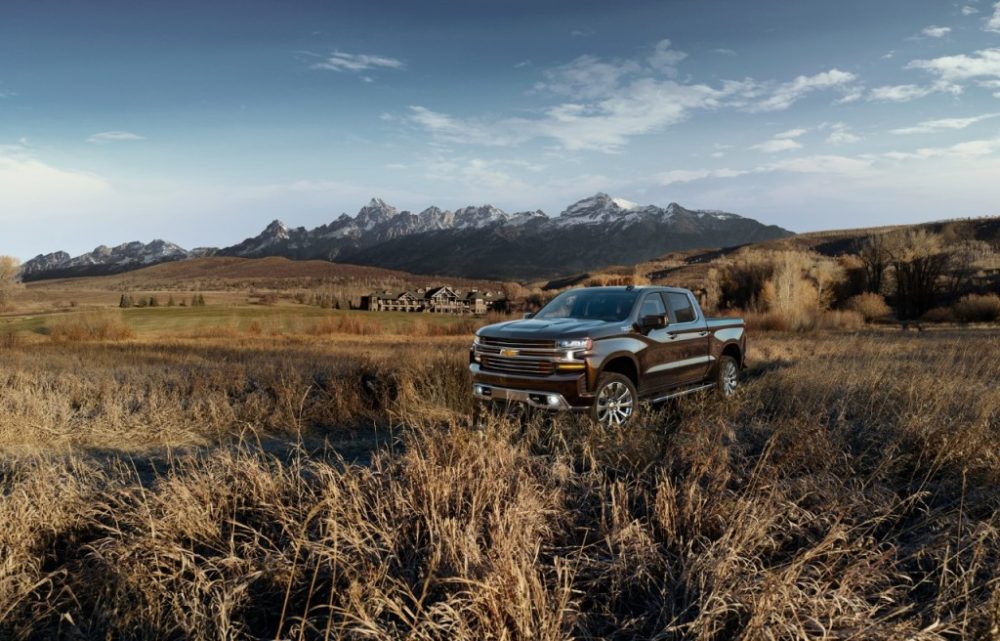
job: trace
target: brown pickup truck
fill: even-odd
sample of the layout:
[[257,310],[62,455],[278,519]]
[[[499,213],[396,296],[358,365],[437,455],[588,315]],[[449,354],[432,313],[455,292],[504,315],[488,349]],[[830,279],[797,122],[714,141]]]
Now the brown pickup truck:
[[715,388],[724,396],[732,395],[737,389],[747,347],[743,320],[736,318],[705,318],[692,292],[675,287],[587,287],[562,292],[535,314],[524,319],[486,326],[476,333],[470,354],[473,393],[479,404],[515,403],[538,409],[586,411],[599,423],[618,427],[630,422],[639,401],[657,402],[703,389]]

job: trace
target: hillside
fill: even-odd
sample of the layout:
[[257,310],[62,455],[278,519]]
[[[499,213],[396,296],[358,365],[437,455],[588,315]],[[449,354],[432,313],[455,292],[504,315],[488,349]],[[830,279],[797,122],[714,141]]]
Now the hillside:
[[[436,280],[400,271],[317,260],[294,260],[282,257],[248,258],[214,256],[163,263],[120,274],[46,280],[28,283],[30,289],[70,286],[86,289],[156,288],[167,289],[245,288],[251,286],[262,288],[275,288],[340,283],[362,284],[369,283],[373,286],[396,284],[407,286],[427,283]],[[496,282],[450,278],[449,283],[459,287],[500,285]]]
[[930,233],[986,242],[1000,248],[1000,217],[987,217],[978,219],[942,221],[910,225],[902,225],[809,232],[761,242],[727,247],[719,249],[712,248],[694,249],[672,252],[632,265],[620,265],[600,270],[584,271],[539,283],[543,289],[558,289],[583,283],[593,280],[618,276],[638,276],[658,284],[670,284],[698,289],[705,286],[711,269],[741,251],[748,249],[767,251],[807,251],[831,258],[856,252],[859,245],[867,238],[875,234],[904,230],[924,230]]

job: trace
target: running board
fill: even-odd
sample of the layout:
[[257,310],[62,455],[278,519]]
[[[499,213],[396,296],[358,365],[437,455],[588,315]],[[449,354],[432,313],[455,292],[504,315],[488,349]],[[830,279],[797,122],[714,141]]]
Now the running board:
[[667,394],[648,400],[649,403],[657,403],[689,394],[716,387],[716,382],[706,384],[678,391],[673,391]]

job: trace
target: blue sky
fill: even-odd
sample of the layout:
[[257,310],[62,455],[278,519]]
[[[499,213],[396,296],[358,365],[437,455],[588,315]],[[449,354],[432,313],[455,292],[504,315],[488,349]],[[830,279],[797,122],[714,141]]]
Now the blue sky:
[[602,190],[637,202],[728,210],[798,231],[1000,214],[1000,3],[916,0],[842,1],[491,2],[484,0],[453,2],[140,1],[72,2],[4,0],[0,19],[0,251],[25,258],[60,248],[77,255],[98,245],[162,237],[186,246],[231,244],[256,233],[273,218],[308,228],[354,212],[373,195],[412,210],[490,203],[511,211],[541,208],[552,216],[577,199]]

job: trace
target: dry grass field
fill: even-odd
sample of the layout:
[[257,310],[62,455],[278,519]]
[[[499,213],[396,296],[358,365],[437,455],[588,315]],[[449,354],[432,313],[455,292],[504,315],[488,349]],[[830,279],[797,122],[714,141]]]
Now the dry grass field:
[[747,382],[738,398],[720,405],[708,395],[646,412],[636,427],[608,433],[571,417],[518,423],[499,417],[483,429],[470,427],[465,361],[468,335],[437,336],[406,319],[360,336],[346,320],[317,331],[318,319],[281,316],[196,321],[159,308],[90,320],[105,333],[51,332],[75,316],[8,322],[0,359],[0,639],[998,639],[1000,631],[1000,330],[986,328],[754,334]]

